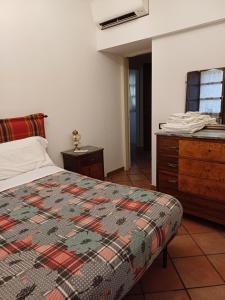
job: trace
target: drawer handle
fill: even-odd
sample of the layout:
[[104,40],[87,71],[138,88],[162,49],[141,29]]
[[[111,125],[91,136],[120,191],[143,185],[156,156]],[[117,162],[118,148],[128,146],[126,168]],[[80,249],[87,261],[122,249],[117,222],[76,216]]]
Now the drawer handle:
[[177,180],[171,180],[173,179],[169,180],[168,179],[168,183],[174,184],[177,183]]
[[169,163],[168,162],[168,167],[173,168],[177,168],[179,166],[177,164]]
[[169,149],[178,150],[178,146],[169,146]]

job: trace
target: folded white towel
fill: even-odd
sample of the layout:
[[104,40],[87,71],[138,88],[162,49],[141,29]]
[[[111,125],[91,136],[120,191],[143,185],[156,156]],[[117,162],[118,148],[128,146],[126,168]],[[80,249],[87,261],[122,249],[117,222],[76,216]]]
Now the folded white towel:
[[170,116],[171,117],[182,119],[180,118],[185,119],[192,117],[197,117],[202,115],[202,113],[200,112],[189,112],[185,113],[175,113]]
[[196,122],[195,121],[199,119],[197,118],[192,117],[184,118],[180,118],[172,117],[172,116],[168,118],[168,122],[173,122],[171,123],[175,122],[183,124],[188,124],[192,122]]
[[189,112],[187,113],[180,113],[172,114],[168,119],[168,123],[162,126],[162,130],[168,132],[193,133],[202,129],[207,125],[212,124],[216,124],[216,119],[209,116],[210,115],[205,115],[198,112]]
[[202,129],[206,126],[205,125],[204,123],[200,123],[200,124],[193,126],[186,127],[172,126],[163,125],[162,130],[166,132],[189,133],[193,133]]

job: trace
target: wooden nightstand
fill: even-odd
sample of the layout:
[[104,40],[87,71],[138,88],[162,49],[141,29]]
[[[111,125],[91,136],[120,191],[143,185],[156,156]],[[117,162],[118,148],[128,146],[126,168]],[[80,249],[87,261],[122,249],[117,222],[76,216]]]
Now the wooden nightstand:
[[81,153],[76,153],[72,150],[62,152],[63,157],[64,167],[66,170],[74,172],[94,178],[101,180],[104,180],[104,171],[103,148],[100,148],[92,146],[83,146],[85,147],[81,147],[81,149],[87,149],[88,151],[89,152]]

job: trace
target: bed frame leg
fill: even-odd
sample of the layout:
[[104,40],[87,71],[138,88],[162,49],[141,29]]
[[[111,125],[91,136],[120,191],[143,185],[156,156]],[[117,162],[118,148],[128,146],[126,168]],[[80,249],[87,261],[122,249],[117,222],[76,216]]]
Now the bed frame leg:
[[167,268],[168,256],[167,245],[163,250],[163,268]]

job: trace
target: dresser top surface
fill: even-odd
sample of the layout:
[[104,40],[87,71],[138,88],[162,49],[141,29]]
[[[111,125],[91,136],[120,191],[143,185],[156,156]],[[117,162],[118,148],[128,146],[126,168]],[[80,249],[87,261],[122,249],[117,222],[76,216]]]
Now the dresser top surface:
[[160,131],[156,133],[156,135],[165,136],[171,136],[189,138],[206,139],[217,139],[225,140],[225,130],[213,130],[205,129],[197,132],[188,134],[184,133],[176,133]]

